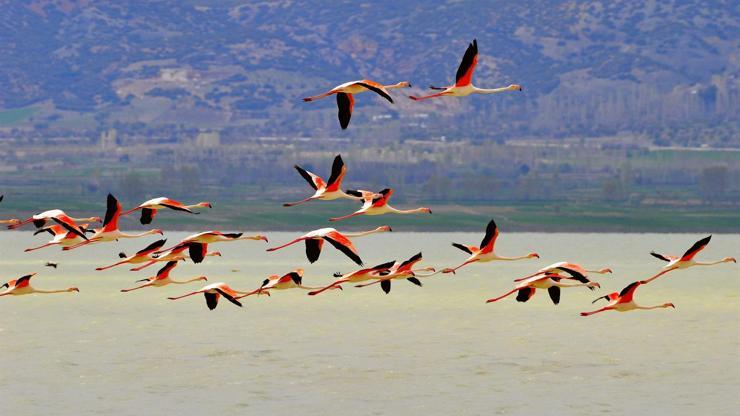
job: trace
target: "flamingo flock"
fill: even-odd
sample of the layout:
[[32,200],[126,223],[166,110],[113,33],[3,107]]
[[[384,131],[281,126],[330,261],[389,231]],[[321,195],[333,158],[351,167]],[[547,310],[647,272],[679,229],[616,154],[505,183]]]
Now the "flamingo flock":
[[[311,265],[319,260],[324,243],[328,243],[361,269],[350,272],[333,274],[332,281],[309,286],[304,284],[305,269],[297,268],[287,273],[270,275],[252,290],[236,290],[224,282],[208,283],[199,289],[167,299],[178,300],[202,293],[208,309],[215,310],[221,297],[239,307],[244,306],[240,300],[250,296],[270,296],[273,291],[296,289],[304,290],[313,297],[328,291],[343,291],[343,286],[350,284],[358,288],[378,285],[385,294],[390,293],[393,281],[406,281],[418,287],[424,286],[421,279],[439,275],[456,276],[460,269],[490,262],[535,260],[541,258],[537,252],[511,256],[499,255],[497,243],[500,232],[497,224],[492,218],[486,226],[484,236],[478,246],[452,242],[452,247],[466,253],[467,257],[458,266],[444,267],[422,266],[423,254],[419,252],[404,260],[391,260],[366,268],[353,239],[392,231],[391,226],[383,225],[366,231],[348,232],[326,227],[307,232],[285,243],[265,249],[269,254],[303,242],[306,259]],[[32,223],[36,228],[34,235],[49,233],[52,237],[49,242],[24,250],[29,252],[57,246],[63,251],[84,250],[86,246],[164,234],[163,230],[155,228],[134,235],[121,231],[119,225],[121,218],[140,211],[138,222],[147,226],[156,220],[160,211],[198,215],[214,207],[209,201],[188,204],[163,196],[147,200],[126,211],[114,195],[108,194],[104,217],[72,217],[60,209],[48,209],[25,219],[0,219],[0,223],[13,231]],[[204,263],[209,257],[221,257],[221,252],[208,250],[214,244],[247,240],[268,242],[266,235],[208,230],[191,235],[168,247],[164,238],[149,243],[134,254],[118,253],[119,261],[97,267],[95,271],[103,271],[122,266],[132,266],[131,271],[137,272],[159,263],[164,264],[156,275],[134,281],[138,285],[119,290],[126,293],[147,288],[161,288],[172,285],[186,285],[210,279],[204,275],[183,279],[171,277],[180,262]],[[386,186],[377,192],[354,188],[342,188],[348,170],[341,155],[335,155],[328,180],[295,164],[295,169],[311,188],[313,193],[298,201],[284,203],[283,207],[293,207],[313,201],[345,200],[361,204],[357,209],[345,215],[327,219],[337,222],[360,216],[433,214],[429,207],[400,209],[388,204],[394,189]],[[485,303],[495,303],[515,294],[516,302],[527,303],[539,289],[546,290],[554,306],[560,303],[562,289],[582,287],[592,291],[602,288],[601,284],[593,279],[594,275],[613,274],[612,269],[607,267],[589,269],[572,261],[559,261],[514,280],[513,288],[499,296],[487,299]],[[681,256],[666,255],[651,251],[652,256],[666,263],[655,275],[629,284],[621,291],[598,297],[594,303],[604,300],[608,303],[600,308],[580,315],[587,316],[607,311],[624,311],[675,308],[673,302],[650,306],[640,306],[633,300],[636,289],[676,270],[737,262],[732,256],[709,262],[695,261],[696,256],[708,246],[712,235],[698,241]],[[409,95],[410,100],[417,101],[446,97],[463,97],[473,94],[493,94],[524,90],[518,83],[494,89],[477,88],[472,81],[479,57],[477,40],[473,39],[467,48],[457,70],[454,83],[444,87],[429,86],[435,93],[422,96]],[[304,98],[305,103],[336,95],[340,129],[348,129],[354,108],[356,94],[371,91],[393,105],[392,90],[412,87],[407,81],[386,85],[366,79],[344,83],[320,94]],[[0,296],[80,292],[77,287],[54,290],[35,289],[30,283],[36,272],[8,281],[0,287]],[[49,262],[47,266],[56,268],[58,264]]]

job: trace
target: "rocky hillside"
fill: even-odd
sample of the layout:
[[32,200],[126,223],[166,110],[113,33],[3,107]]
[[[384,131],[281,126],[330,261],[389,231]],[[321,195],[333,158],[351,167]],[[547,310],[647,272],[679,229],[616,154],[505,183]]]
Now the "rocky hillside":
[[[384,0],[332,2],[332,7],[304,1],[190,1],[104,2],[81,0],[35,0],[27,2],[0,1],[0,63],[0,128],[84,129],[145,124],[151,127],[237,128],[254,135],[356,135],[380,116],[391,134],[403,137],[462,136],[474,139],[535,136],[602,135],[628,130],[653,134],[696,126],[724,127],[725,133],[712,136],[713,145],[740,145],[736,134],[740,109],[740,9],[734,1],[716,1],[711,7],[700,1],[474,1],[404,2]],[[387,83],[409,80],[418,94],[426,85],[450,82],[467,44],[477,37],[480,51],[475,83],[485,88],[518,83],[525,87],[522,93],[414,103],[396,92],[396,106],[370,95],[360,97],[350,131],[340,133],[333,100],[304,104],[300,98],[348,80],[366,77]]]

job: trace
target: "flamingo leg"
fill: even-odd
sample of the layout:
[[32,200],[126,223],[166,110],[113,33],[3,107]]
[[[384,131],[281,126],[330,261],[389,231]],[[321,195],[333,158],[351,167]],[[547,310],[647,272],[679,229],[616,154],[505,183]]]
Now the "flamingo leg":
[[294,206],[308,202],[316,198],[313,196],[312,196],[305,199],[299,201],[293,202],[284,203],[283,206],[285,207],[289,207]]
[[604,307],[602,308],[594,311],[588,312],[581,312],[580,315],[583,316],[588,316],[605,311],[613,309],[610,307]]
[[95,268],[97,269],[94,270],[99,271],[106,270],[123,264],[128,263],[128,260],[124,260],[107,266]]
[[169,297],[166,299],[172,300],[176,300],[181,299],[186,297],[203,293],[202,291],[195,291],[197,292],[192,292],[187,294],[175,297]]
[[335,92],[332,92],[331,91],[317,95],[304,98],[303,99],[304,102],[308,102],[316,100],[335,94]]
[[478,261],[479,259],[475,258],[477,259],[471,259],[466,261],[460,265],[454,268],[451,268],[445,269],[441,272],[446,273],[453,273],[453,274],[459,269],[467,265],[468,264]]
[[332,218],[330,218],[329,221],[333,222],[342,220],[356,216],[364,214],[364,211],[358,211],[344,216]]
[[676,267],[672,267],[672,268],[664,270],[655,275],[650,278],[645,280],[644,283],[645,284],[649,283],[654,280],[663,275],[669,272],[677,269]]
[[341,288],[340,284],[349,281],[348,279],[344,279],[336,281],[335,282],[329,285],[317,290],[309,292],[308,293],[309,296],[314,296],[319,294],[327,290],[335,288]]
[[37,247],[29,248],[25,249],[24,252],[29,252],[37,250],[50,246],[58,244],[59,243],[47,243],[45,244]]
[[278,250],[297,243],[306,239],[301,237],[294,240],[283,245],[266,249],[266,251],[270,252]]
[[490,303],[495,302],[512,294],[516,292],[522,288],[515,288],[510,291],[500,296],[495,298],[491,298],[486,301],[486,303]]
[[121,289],[121,292],[127,292],[139,289],[150,286],[154,286],[150,283],[148,283],[139,286],[127,289]]
[[380,279],[369,283],[363,284],[355,285],[356,288],[360,288],[380,283],[384,281],[391,280],[389,279]]
[[434,98],[446,95],[450,95],[449,94],[448,92],[439,92],[441,93],[437,93],[425,96],[418,97],[414,96],[409,96],[409,98],[415,101],[423,100],[428,99]]

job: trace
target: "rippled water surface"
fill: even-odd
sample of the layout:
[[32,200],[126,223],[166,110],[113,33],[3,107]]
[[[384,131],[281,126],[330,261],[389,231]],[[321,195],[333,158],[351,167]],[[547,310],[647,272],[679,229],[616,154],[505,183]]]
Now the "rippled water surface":
[[[578,312],[592,309],[591,300],[654,273],[662,264],[647,254],[653,249],[679,255],[702,235],[614,234],[502,234],[497,243],[500,255],[518,255],[537,250],[542,260],[473,264],[454,275],[430,277],[421,289],[405,281],[394,282],[391,294],[384,295],[377,286],[359,289],[349,286],[311,298],[302,290],[274,292],[272,297],[246,298],[242,309],[223,301],[215,311],[208,311],[201,295],[174,302],[165,298],[199,288],[199,283],[122,293],[118,290],[156,272],[156,266],[138,273],[122,268],[96,273],[94,267],[115,261],[118,250],[135,251],[154,239],[107,244],[62,253],[56,249],[23,254],[24,247],[43,243],[46,237],[14,232],[0,233],[0,272],[4,281],[35,270],[34,286],[40,289],[79,286],[81,293],[0,298],[0,349],[2,356],[0,415],[158,414],[274,414],[283,415],[328,414],[366,415],[547,414],[589,415],[600,414],[738,414],[740,383],[740,266],[732,264],[676,272],[637,290],[636,301],[646,305],[673,302],[678,308],[579,317]],[[306,269],[304,285],[320,285],[331,281],[332,272],[354,270],[353,264],[327,244],[317,265],[307,264],[301,245],[266,254],[264,242],[244,241],[211,246],[224,254],[199,265],[183,264],[171,274],[178,279],[205,274],[211,282],[223,281],[238,289],[255,289],[268,274],[284,274],[299,266]],[[424,252],[424,266],[451,266],[464,260],[466,254],[451,247],[450,241],[478,244],[481,234],[427,234],[394,232],[355,240],[366,264],[375,264]],[[565,258],[593,268],[612,267],[616,273],[598,278],[603,289],[594,293],[580,287],[563,291],[559,306],[553,306],[546,293],[539,292],[526,305],[509,298],[488,306],[483,300],[511,289],[513,279]],[[740,255],[740,235],[716,235],[701,257],[707,260]],[[289,241],[293,233],[268,233],[272,244]],[[42,266],[48,260],[60,262],[57,270]],[[172,243],[185,234],[167,233]]]

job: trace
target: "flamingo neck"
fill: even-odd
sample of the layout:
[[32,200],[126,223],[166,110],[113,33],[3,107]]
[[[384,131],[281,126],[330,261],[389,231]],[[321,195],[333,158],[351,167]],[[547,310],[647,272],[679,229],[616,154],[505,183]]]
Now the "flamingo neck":
[[48,294],[63,293],[73,291],[71,290],[73,289],[69,288],[68,289],[50,290],[40,290],[34,289],[32,293],[44,294]]
[[522,255],[524,256],[510,257],[497,256],[497,260],[512,261],[521,260],[530,258],[529,255]]
[[473,93],[482,94],[490,94],[499,93],[503,92],[510,91],[510,87],[505,87],[490,89],[488,89],[473,87]]
[[197,281],[204,280],[202,275],[194,278],[182,281],[171,280],[171,283],[176,284],[185,284]]
[[694,265],[699,266],[709,266],[723,263],[728,261],[729,260],[721,259],[723,260],[719,260],[711,262],[695,262]]
[[390,206],[388,206],[388,209],[392,212],[396,213],[397,214],[410,214],[423,213],[427,212],[427,209],[422,207],[420,208],[405,210],[400,210]]
[[345,233],[343,234],[347,237],[360,237],[377,233],[382,232],[386,231],[385,230],[381,228],[376,228],[376,229],[360,232],[349,233]]
[[664,305],[646,306],[644,306],[636,305],[636,309],[645,310],[649,310],[662,308],[666,308],[668,306]]
[[384,88],[387,89],[398,89],[408,87],[408,83],[400,82],[399,83],[391,85],[385,85]]
[[157,233],[157,230],[150,230],[145,232],[137,234],[132,234],[120,233],[119,238],[137,238]]

